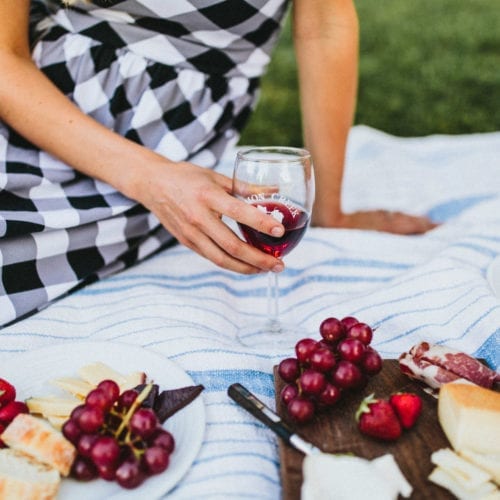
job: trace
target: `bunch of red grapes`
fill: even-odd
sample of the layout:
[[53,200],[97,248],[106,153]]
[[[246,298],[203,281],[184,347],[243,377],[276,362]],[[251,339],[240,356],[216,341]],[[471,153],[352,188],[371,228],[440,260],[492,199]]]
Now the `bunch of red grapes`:
[[84,403],[74,409],[62,429],[63,435],[77,448],[77,456],[72,466],[71,475],[75,479],[87,481],[99,477],[111,481],[115,480],[121,486],[129,489],[137,487],[149,476],[160,473],[167,469],[175,444],[173,436],[166,430],[162,428],[154,410],[142,405],[152,387],[148,384],[140,393],[135,389],[126,390],[121,393],[118,385],[113,380],[106,380],[98,384],[97,388],[89,392]]
[[382,359],[376,350],[370,346],[374,332],[368,324],[358,321],[355,317],[348,316],[340,320],[332,317],[325,319],[321,324],[319,330],[322,338],[318,341],[311,338],[305,338],[297,342],[295,348],[296,357],[284,358],[278,366],[278,373],[286,384],[282,390],[280,396],[291,419],[298,423],[304,423],[310,421],[318,410],[332,407],[341,397],[344,391],[359,390],[365,386],[369,378],[382,370]]

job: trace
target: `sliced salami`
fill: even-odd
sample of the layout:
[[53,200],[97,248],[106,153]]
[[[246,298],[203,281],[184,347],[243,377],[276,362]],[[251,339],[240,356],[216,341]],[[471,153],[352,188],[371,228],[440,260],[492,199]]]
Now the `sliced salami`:
[[486,366],[478,360],[467,354],[452,348],[445,346],[422,342],[410,348],[410,352],[401,354],[399,361],[402,372],[413,378],[423,381],[432,388],[439,388],[442,384],[459,379],[463,379],[486,388],[491,388],[495,382],[500,382],[500,374]]

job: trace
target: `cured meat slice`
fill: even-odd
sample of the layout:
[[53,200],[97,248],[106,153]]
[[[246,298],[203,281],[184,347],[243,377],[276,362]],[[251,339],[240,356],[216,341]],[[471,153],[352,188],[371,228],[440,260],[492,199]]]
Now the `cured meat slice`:
[[500,382],[500,374],[486,366],[478,360],[467,354],[452,348],[445,346],[421,342],[410,349],[408,353],[404,353],[399,357],[399,362],[402,372],[413,378],[421,380],[431,387],[438,388],[443,384],[458,379],[464,379],[486,388],[491,388],[495,382]]
[[411,378],[419,380],[423,382],[431,388],[437,389],[446,383],[458,380],[464,380],[452,372],[441,367],[433,364],[421,358],[417,358],[408,353],[403,353],[399,359],[399,363],[401,371]]

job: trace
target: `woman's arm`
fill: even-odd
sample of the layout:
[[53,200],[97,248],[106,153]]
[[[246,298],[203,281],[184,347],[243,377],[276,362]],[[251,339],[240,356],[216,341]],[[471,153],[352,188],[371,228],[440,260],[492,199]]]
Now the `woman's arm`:
[[32,62],[28,42],[29,0],[1,0],[0,5],[0,17],[3,21],[0,33],[0,119],[8,124],[29,141],[85,174],[108,183],[127,196],[141,203],[155,214],[161,222],[179,241],[222,267],[244,273],[251,273],[273,269],[282,270],[282,262],[242,242],[220,219],[225,215],[266,233],[283,232],[284,228],[273,219],[230,195],[231,182],[229,178],[186,162],[175,163],[115,133],[80,111]]
[[312,221],[314,225],[329,227],[345,227],[374,229],[402,233],[419,233],[434,227],[428,219],[380,210],[345,214],[341,207],[341,192],[347,137],[354,118],[358,76],[358,49],[359,28],[357,14],[352,0],[293,0],[293,30],[298,69],[305,144],[312,152],[317,180],[317,192]]

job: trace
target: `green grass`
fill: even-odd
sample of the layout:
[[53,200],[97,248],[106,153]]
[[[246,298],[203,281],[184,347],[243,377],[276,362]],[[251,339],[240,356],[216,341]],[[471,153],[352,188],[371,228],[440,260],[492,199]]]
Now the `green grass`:
[[[500,130],[500,19],[499,0],[356,0],[361,27],[359,92],[355,123],[368,125],[398,136],[420,136],[432,134],[459,134]],[[263,79],[261,95],[257,108],[241,138],[241,144],[267,144],[300,145],[302,141],[295,62],[289,23],[288,19],[268,71]]]

